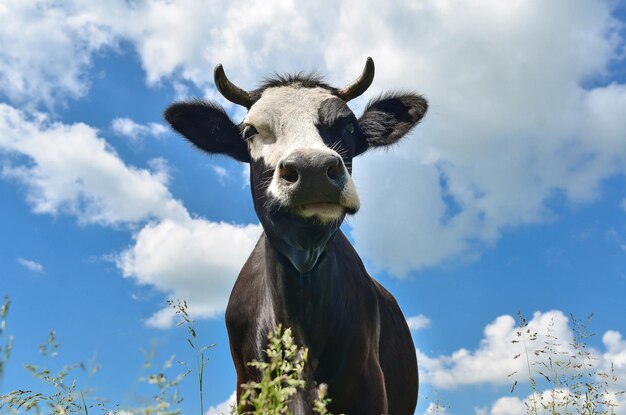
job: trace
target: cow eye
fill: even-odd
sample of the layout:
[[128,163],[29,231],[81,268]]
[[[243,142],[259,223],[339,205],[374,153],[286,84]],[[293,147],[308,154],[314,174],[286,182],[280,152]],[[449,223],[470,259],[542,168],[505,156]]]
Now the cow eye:
[[247,141],[251,140],[254,136],[258,134],[258,133],[257,129],[253,126],[248,124],[249,125],[245,125],[242,131],[242,137]]
[[350,122],[344,126],[343,131],[346,134],[351,135],[353,134],[355,130],[355,126],[353,122]]

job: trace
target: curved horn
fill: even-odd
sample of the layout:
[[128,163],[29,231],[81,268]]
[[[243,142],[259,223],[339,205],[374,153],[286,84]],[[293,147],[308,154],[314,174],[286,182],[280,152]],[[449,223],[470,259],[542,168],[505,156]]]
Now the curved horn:
[[253,104],[254,102],[249,93],[234,84],[226,77],[222,64],[217,64],[214,70],[214,78],[215,84],[219,92],[228,100],[236,104],[241,105],[249,109]]
[[371,57],[368,57],[363,71],[359,78],[350,84],[343,88],[338,91],[337,94],[340,98],[347,102],[359,96],[365,92],[372,83],[374,78],[375,68],[373,60]]

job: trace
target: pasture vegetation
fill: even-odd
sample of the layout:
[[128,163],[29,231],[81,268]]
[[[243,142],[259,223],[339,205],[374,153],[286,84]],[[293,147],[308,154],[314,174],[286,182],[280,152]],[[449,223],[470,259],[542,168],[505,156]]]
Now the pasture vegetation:
[[[570,314],[569,324],[574,337],[566,345],[554,333],[554,321],[550,322],[546,333],[542,333],[543,340],[538,345],[539,333],[530,328],[527,321],[522,314],[518,313],[518,322],[517,339],[512,340],[513,344],[522,345],[522,351],[514,356],[514,359],[524,359],[526,370],[525,377],[529,380],[530,394],[524,403],[528,415],[552,414],[615,415],[618,405],[614,399],[625,392],[616,390],[617,380],[612,363],[607,371],[597,365],[599,359],[587,346],[588,339],[595,335],[591,330],[592,314],[585,320],[580,320]],[[513,381],[511,392],[513,392],[519,383],[518,379]],[[513,377],[521,374],[514,372],[508,376]]]
[[[597,358],[587,346],[587,341],[594,334],[590,331],[591,317],[581,321],[570,315],[570,322],[574,337],[568,344],[563,344],[554,333],[553,323],[542,336],[529,327],[526,319],[519,313],[519,327],[511,349],[521,348],[521,352],[513,355],[512,359],[524,359],[525,373],[513,372],[509,376],[514,378],[511,393],[523,382],[517,377],[523,375],[529,386],[529,394],[524,403],[527,415],[615,415],[617,407],[615,396],[625,392],[614,392],[617,379],[611,366],[607,371],[597,367]],[[183,399],[178,388],[182,380],[193,373],[197,380],[200,399],[200,415],[204,414],[203,391],[203,375],[207,362],[206,351],[215,345],[199,346],[194,320],[189,316],[186,302],[168,302],[181,318],[179,325],[185,327],[188,335],[186,339],[196,355],[195,369],[186,369],[170,375],[175,367],[174,355],[155,371],[155,351],[145,353],[143,368],[150,373],[139,379],[153,388],[153,395],[147,404],[129,407],[110,406],[107,401],[94,395],[94,391],[87,386],[89,379],[98,372],[99,366],[93,362],[64,365],[57,371],[28,364],[24,366],[39,382],[38,390],[15,390],[0,396],[0,414],[41,413],[57,415],[99,413],[110,415],[181,415],[180,403]],[[258,415],[273,415],[290,414],[288,404],[306,384],[303,375],[307,360],[307,350],[295,344],[289,328],[279,328],[269,335],[265,361],[249,362],[261,373],[261,380],[243,385],[242,400],[231,408],[231,414]],[[0,311],[0,393],[5,369],[13,348],[13,338],[7,333],[7,320],[10,304],[9,298],[5,296]],[[54,359],[59,347],[55,332],[50,332],[47,341],[38,348],[43,357]],[[313,409],[319,415],[331,415],[326,407],[329,402],[325,385],[319,385],[319,393]],[[444,404],[438,393],[421,399],[430,400],[429,413],[445,413],[451,405]],[[184,362],[175,362],[184,367]]]

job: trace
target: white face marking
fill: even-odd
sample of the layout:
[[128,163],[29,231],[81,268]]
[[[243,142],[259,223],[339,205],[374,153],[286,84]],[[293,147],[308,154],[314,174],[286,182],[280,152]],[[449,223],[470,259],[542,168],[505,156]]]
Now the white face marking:
[[[319,133],[316,125],[319,120],[319,109],[324,101],[336,97],[324,88],[306,88],[289,86],[266,89],[259,100],[253,105],[245,118],[244,123],[253,125],[259,133],[249,143],[251,158],[255,161],[262,160],[268,167],[276,169],[267,191],[274,200],[285,206],[289,206],[289,192],[283,181],[279,179],[277,167],[280,161],[296,150],[310,149],[339,156],[337,152],[327,147]],[[299,207],[296,212],[305,217],[313,217],[325,223],[340,218],[346,208],[355,211],[359,209],[360,204],[357,192],[351,177],[342,162],[342,168],[347,178],[341,197],[341,205],[315,204]]]
[[318,88],[276,87],[265,90],[260,99],[254,104],[245,118],[244,123],[253,125],[259,133],[250,144],[250,153],[252,158],[257,161],[262,158],[268,166],[276,167],[281,159],[295,149],[308,148],[327,149],[315,125],[319,118],[318,111],[323,101],[334,97],[327,89]]

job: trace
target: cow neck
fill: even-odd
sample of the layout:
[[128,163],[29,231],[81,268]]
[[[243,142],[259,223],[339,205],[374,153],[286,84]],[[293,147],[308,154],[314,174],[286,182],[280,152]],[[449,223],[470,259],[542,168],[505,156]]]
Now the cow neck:
[[339,227],[338,223],[329,225],[315,224],[301,224],[296,222],[292,222],[287,220],[280,223],[274,223],[273,226],[264,227],[269,243],[283,258],[288,260],[294,272],[298,272],[306,278],[306,274],[310,274],[318,264],[321,258],[326,251],[328,243],[336,236]]
[[[306,272],[299,271],[293,266],[292,262],[273,246],[269,240],[265,243],[266,258],[272,258],[267,263],[267,276],[273,299],[273,306],[276,322],[292,328],[297,340],[311,348],[321,350],[324,346],[324,340],[331,329],[330,325],[333,320],[333,316],[337,316],[337,308],[342,307],[337,288],[338,278],[342,275],[335,250],[338,240],[344,236],[338,231],[328,242],[328,246],[312,269]],[[315,345],[310,343],[310,339],[316,339],[321,344]]]

